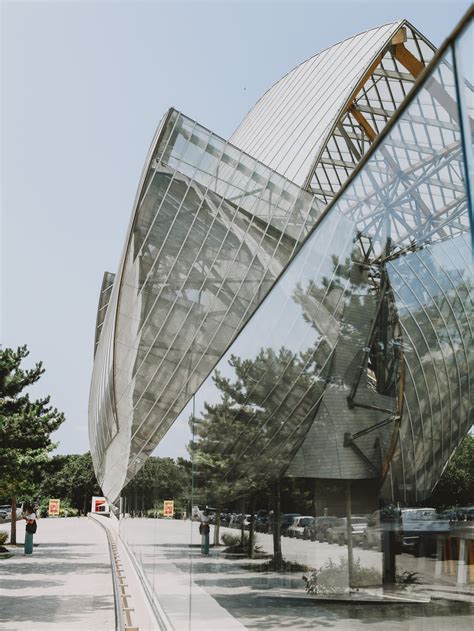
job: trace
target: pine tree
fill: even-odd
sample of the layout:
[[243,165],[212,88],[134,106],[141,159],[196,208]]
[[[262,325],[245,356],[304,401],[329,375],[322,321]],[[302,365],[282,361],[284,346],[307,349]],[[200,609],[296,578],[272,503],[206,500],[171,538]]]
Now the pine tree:
[[12,515],[10,542],[16,545],[16,498],[21,493],[27,493],[39,479],[42,469],[48,461],[48,453],[56,446],[51,440],[51,433],[58,429],[64,419],[64,415],[50,405],[50,396],[32,401],[24,390],[38,381],[44,372],[41,361],[31,369],[23,369],[20,364],[30,354],[26,346],[21,346],[16,351],[8,348],[0,351],[0,494],[11,498]]

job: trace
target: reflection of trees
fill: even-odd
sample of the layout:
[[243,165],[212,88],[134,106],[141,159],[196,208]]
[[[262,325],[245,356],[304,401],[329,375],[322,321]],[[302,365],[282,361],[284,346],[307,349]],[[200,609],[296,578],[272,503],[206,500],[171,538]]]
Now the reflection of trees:
[[123,488],[122,495],[126,502],[125,512],[144,512],[153,508],[162,508],[162,501],[171,499],[175,500],[175,510],[187,509],[187,503],[190,493],[191,475],[189,462],[180,457],[175,461],[171,458],[163,458],[150,456],[144,465],[129,483]]
[[266,492],[277,483],[305,435],[317,409],[317,404],[324,390],[324,380],[321,376],[321,367],[317,365],[310,351],[296,355],[284,347],[278,351],[269,348],[261,350],[254,359],[242,359],[233,355],[230,362],[235,374],[233,379],[223,377],[217,372],[213,379],[222,396],[219,403],[205,406],[203,415],[195,421],[195,442],[191,448],[195,465],[196,485],[204,489],[207,499],[221,506],[240,497],[255,498],[258,493]]
[[[340,390],[345,406],[347,393],[357,374],[364,374],[366,391],[368,374],[379,373],[385,357],[392,352],[390,345],[392,335],[386,324],[392,316],[390,295],[382,292],[384,270],[353,262],[350,256],[341,261],[333,255],[331,273],[296,284],[291,299],[301,307],[300,321],[287,324],[302,351],[295,352],[284,346],[277,349],[263,346],[254,358],[242,358],[234,354],[229,361],[233,376],[229,379],[216,372],[213,379],[220,396],[219,402],[205,405],[203,414],[195,420],[195,440],[192,446],[198,486],[206,490],[208,500],[214,503],[227,504],[239,497],[251,497],[277,485],[302,443],[315,418],[327,385]],[[372,340],[368,341],[371,319],[377,313],[380,321]],[[378,393],[387,387],[387,381],[379,377],[372,386]],[[282,316],[270,313],[267,326],[272,327],[275,319]],[[383,303],[377,312],[377,300]]]

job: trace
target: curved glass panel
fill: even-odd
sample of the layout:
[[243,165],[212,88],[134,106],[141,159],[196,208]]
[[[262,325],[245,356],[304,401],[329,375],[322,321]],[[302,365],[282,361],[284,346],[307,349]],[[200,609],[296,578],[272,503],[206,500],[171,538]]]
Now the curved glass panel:
[[[457,43],[447,45],[355,175],[323,215],[311,195],[178,113],[171,111],[160,134],[142,187],[118,283],[114,283],[98,344],[91,393],[91,436],[97,469],[112,495],[122,492],[120,534],[141,567],[163,621],[175,629],[311,628],[320,623],[360,631],[373,619],[395,629],[471,629],[474,565],[471,506],[448,506],[436,491],[440,478],[468,434],[473,421],[473,279],[468,168],[472,123],[468,105],[473,87],[458,61],[469,35],[465,29]],[[414,62],[402,49],[390,49],[409,66]],[[381,67],[386,72],[401,72],[399,67]]]

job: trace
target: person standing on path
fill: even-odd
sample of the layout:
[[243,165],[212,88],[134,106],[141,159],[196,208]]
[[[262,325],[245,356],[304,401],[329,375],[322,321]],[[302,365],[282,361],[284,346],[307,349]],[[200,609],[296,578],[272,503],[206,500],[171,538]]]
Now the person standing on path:
[[201,516],[201,521],[199,529],[201,536],[201,553],[206,556],[209,555],[209,549],[210,521],[210,517],[209,510],[205,509]]
[[25,535],[24,550],[24,554],[28,555],[33,553],[33,536],[36,531],[37,527],[36,520],[36,514],[32,507],[27,507],[26,512],[23,517],[26,521]]

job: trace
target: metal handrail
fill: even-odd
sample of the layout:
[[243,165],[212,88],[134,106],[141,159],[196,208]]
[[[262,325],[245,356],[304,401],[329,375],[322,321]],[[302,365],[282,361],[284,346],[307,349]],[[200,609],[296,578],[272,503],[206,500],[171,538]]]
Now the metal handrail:
[[112,546],[112,537],[109,529],[104,526],[99,520],[89,517],[89,519],[100,526],[106,533],[111,565],[112,582],[113,586],[115,621],[115,631],[124,631],[125,627],[125,622],[121,602],[120,592],[116,566]]

